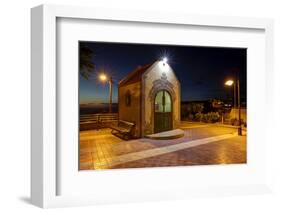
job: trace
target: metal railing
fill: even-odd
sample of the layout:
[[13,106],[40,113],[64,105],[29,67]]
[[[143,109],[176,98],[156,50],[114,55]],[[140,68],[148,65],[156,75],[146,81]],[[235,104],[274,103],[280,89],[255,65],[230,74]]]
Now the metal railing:
[[118,119],[118,113],[99,113],[97,114],[84,114],[80,115],[80,130],[98,129],[107,127],[107,126],[113,122],[116,122]]

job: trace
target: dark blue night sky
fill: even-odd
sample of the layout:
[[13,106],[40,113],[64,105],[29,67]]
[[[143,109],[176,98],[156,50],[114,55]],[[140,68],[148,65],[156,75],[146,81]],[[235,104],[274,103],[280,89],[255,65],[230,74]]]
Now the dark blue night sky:
[[228,98],[232,95],[232,91],[224,85],[225,80],[233,77],[237,72],[240,78],[241,90],[241,96],[242,100],[246,101],[246,49],[232,48],[199,47],[191,46],[157,45],[137,44],[112,43],[92,42],[81,42],[79,43],[91,48],[94,54],[91,61],[97,66],[90,80],[86,80],[80,76],[80,104],[93,103],[108,103],[108,86],[98,81],[98,74],[102,72],[109,73],[113,78],[114,83],[113,90],[113,102],[118,102],[117,97],[117,88],[118,82],[137,67],[141,65],[149,64],[166,56],[169,64],[172,67],[181,83],[181,87],[182,101],[206,100],[213,99],[224,99]]

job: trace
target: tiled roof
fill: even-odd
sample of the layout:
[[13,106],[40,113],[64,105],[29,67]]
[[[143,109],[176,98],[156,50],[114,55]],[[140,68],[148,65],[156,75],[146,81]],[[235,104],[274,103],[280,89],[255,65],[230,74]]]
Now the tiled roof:
[[153,63],[150,63],[152,64],[148,64],[143,66],[138,66],[135,70],[130,73],[123,79],[119,82],[119,86],[122,86],[138,82],[139,81],[141,81],[142,75],[143,74],[149,69],[147,68],[150,68]]

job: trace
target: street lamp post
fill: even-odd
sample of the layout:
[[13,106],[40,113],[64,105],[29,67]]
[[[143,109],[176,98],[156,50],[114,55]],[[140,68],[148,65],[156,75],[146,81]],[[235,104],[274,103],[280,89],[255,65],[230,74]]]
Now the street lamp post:
[[110,77],[108,83],[109,81],[109,113],[112,113],[112,77]]
[[[241,118],[241,111],[240,94],[240,83],[239,79],[236,79],[235,83],[233,80],[229,80],[225,82],[225,85],[230,86],[234,85],[233,86],[234,90],[234,94],[236,94],[236,90],[237,88],[238,104],[238,123],[239,127],[238,128],[238,135],[242,135]],[[236,103],[236,100],[233,102]],[[236,97],[233,98],[236,99]]]
[[237,87],[238,103],[238,121],[239,119],[238,123],[239,121],[238,125],[239,123],[238,131],[238,135],[242,136],[240,135],[242,135],[241,118],[241,110],[240,95],[240,82],[238,78],[237,81]]
[[103,82],[108,82],[109,84],[109,113],[112,113],[112,85],[113,83],[111,75],[110,77],[108,77],[104,74],[101,74],[99,77],[99,79]]

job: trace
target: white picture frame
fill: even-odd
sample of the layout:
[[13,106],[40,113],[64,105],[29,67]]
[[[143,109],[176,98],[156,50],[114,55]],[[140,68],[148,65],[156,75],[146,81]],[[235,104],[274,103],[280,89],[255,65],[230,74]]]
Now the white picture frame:
[[[31,9],[31,22],[32,28],[31,33],[32,75],[31,79],[32,85],[31,95],[32,99],[31,108],[32,115],[31,122],[31,170],[31,199],[32,203],[43,208],[82,205],[89,205],[102,203],[135,202],[146,200],[158,200],[173,199],[203,196],[262,193],[271,191],[271,182],[270,161],[265,160],[270,153],[261,153],[265,164],[255,168],[257,179],[252,185],[247,181],[234,182],[233,185],[226,183],[200,187],[200,182],[193,182],[191,188],[189,184],[180,186],[171,183],[168,187],[161,183],[154,188],[150,185],[150,193],[138,191],[137,186],[135,192],[127,190],[121,191],[122,196],[117,192],[106,190],[100,196],[87,194],[83,195],[62,194],[58,193],[59,184],[62,184],[59,174],[63,170],[58,164],[59,155],[57,142],[58,138],[57,126],[58,116],[57,112],[58,102],[57,90],[59,82],[57,78],[57,22],[60,18],[69,19],[111,21],[125,22],[142,23],[151,23],[168,27],[179,26],[197,26],[209,28],[222,28],[230,31],[235,29],[256,30],[262,31],[264,36],[264,67],[260,73],[267,78],[259,80],[264,82],[264,86],[259,90],[263,93],[264,103],[260,107],[272,107],[274,101],[271,97],[273,74],[273,21],[269,19],[230,17],[223,17],[167,13],[144,11],[136,11],[116,10],[105,8],[90,8],[66,6],[43,5]],[[259,133],[264,137],[259,148],[270,146],[269,136],[271,130],[267,124],[264,132]],[[114,173],[119,174],[125,179],[127,174],[136,175],[140,171],[134,170],[122,172],[118,170]],[[172,169],[174,173],[182,172],[184,168],[177,169],[167,168],[163,170],[159,170],[156,176]],[[142,171],[144,182],[154,168]],[[268,111],[262,119],[268,124],[272,116],[268,115],[273,112]],[[256,126],[248,131],[259,131],[260,126]],[[236,170],[245,170],[245,167],[240,167]],[[226,168],[230,173],[235,170]],[[197,169],[190,171],[195,174]],[[169,176],[172,180],[176,176]],[[198,174],[203,174],[200,170]]]

